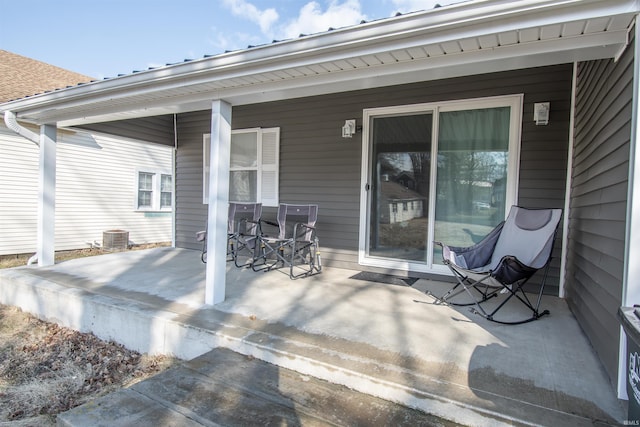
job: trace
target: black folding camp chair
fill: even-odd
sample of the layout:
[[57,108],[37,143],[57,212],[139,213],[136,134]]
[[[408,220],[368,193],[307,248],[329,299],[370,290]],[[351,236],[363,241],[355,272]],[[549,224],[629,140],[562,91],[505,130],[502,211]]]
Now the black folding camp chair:
[[229,207],[228,222],[228,254],[237,267],[247,266],[252,262],[257,243],[259,221],[262,214],[262,203],[230,203]]
[[[256,246],[258,226],[262,211],[262,203],[229,203],[228,213],[227,248],[227,261],[233,261],[237,267],[246,266],[253,260],[254,251]],[[196,233],[196,239],[203,242],[201,258],[202,262],[206,264],[207,256],[207,230]],[[243,257],[246,261],[242,262]]]
[[[443,261],[452,271],[457,282],[445,295],[435,298],[438,303],[475,306],[472,311],[491,321],[507,324],[518,324],[535,320],[549,313],[548,309],[540,312],[540,304],[544,289],[556,233],[562,213],[562,209],[529,209],[513,206],[506,220],[493,229],[481,242],[469,247],[452,247],[436,241],[442,248]],[[518,300],[532,313],[529,317],[513,320],[509,317],[496,319],[495,315],[511,300]],[[523,289],[526,282],[539,270],[544,268],[544,273],[536,301],[530,300]],[[482,304],[505,293],[506,298],[493,309],[485,309]]]
[[[261,220],[258,235],[258,241],[252,265],[254,271],[267,271],[282,267],[288,267],[290,279],[309,276],[315,273],[320,273],[322,269],[319,248],[319,241],[317,237],[315,225],[317,221],[318,205],[304,205],[280,204],[277,216],[277,223],[269,221]],[[269,234],[265,228],[265,224],[277,229],[277,233]]]

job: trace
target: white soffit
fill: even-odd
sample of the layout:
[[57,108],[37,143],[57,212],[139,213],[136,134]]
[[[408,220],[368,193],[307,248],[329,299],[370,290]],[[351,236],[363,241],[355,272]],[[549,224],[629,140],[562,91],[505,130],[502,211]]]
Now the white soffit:
[[207,109],[213,99],[223,99],[234,105],[239,105],[474,74],[614,57],[628,44],[628,34],[639,8],[638,1],[618,0],[517,1],[489,0],[467,3],[360,25],[315,35],[142,72],[40,95],[0,106],[0,112],[11,108],[21,119],[41,124],[55,122],[64,126]]

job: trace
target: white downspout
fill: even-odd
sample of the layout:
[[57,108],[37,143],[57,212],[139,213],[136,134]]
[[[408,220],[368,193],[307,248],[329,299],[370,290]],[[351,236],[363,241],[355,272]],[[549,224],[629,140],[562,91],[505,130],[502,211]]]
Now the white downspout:
[[176,246],[176,210],[177,212],[176,203],[177,173],[176,160],[178,148],[178,141],[177,118],[177,114],[173,114],[173,119],[174,141],[174,147],[172,151],[172,157],[171,159],[172,165],[172,230],[171,235],[172,243],[171,245],[174,249]]
[[[14,113],[10,111],[5,111],[4,116],[4,121],[7,127],[11,130],[29,140],[38,146],[40,145],[39,141],[40,137],[39,135],[26,128],[25,128],[18,124],[16,117]],[[38,252],[28,259],[27,265],[31,265],[35,263],[38,259]]]
[[18,124],[16,117],[14,113],[10,111],[5,111],[4,116],[4,120],[7,127],[11,130],[29,140],[39,146],[40,136],[34,132]]

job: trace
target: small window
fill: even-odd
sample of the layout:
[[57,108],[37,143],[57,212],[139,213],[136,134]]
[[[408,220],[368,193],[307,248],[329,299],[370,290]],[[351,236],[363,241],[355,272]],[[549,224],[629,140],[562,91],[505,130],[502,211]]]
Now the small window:
[[[231,134],[229,184],[229,202],[258,202],[266,206],[278,206],[279,132],[279,128],[255,128],[249,129],[233,130]],[[203,203],[207,204],[208,200],[210,149],[211,139],[210,134],[205,134],[203,140]]]
[[162,174],[161,177],[161,190],[160,208],[163,209],[172,208],[172,196],[173,192],[172,175]]
[[138,203],[137,205],[138,209],[147,209],[152,207],[153,180],[155,174],[151,173],[144,172],[140,172],[138,182]]
[[173,186],[172,175],[158,172],[138,171],[137,190],[137,197],[136,210],[171,210],[172,206],[173,192]]

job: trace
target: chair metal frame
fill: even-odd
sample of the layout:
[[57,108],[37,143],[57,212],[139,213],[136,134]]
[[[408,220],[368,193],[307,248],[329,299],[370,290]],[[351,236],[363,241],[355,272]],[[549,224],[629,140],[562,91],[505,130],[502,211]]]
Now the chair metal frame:
[[[228,217],[228,248],[227,253],[230,257],[229,261],[233,260],[236,267],[244,267],[248,266],[252,263],[258,239],[259,222],[262,215],[262,203],[230,203]],[[245,252],[249,262],[239,263],[239,255]]]
[[[520,324],[532,321],[549,314],[548,310],[540,311],[540,306],[547,278],[553,247],[562,213],[562,209],[530,209],[514,206],[507,219],[494,228],[481,242],[469,247],[451,247],[439,242],[435,243],[443,247],[443,261],[452,272],[457,282],[446,294],[436,298],[436,303],[458,306],[473,306],[471,311],[493,322],[505,324]],[[540,249],[540,254],[528,265],[512,254],[493,254],[500,239],[506,239],[516,217],[521,211],[535,211],[541,214],[549,213],[549,220],[539,232],[550,233],[550,237]],[[530,317],[517,320],[497,320],[495,316],[513,297],[519,300],[531,313]],[[524,286],[538,270],[543,270],[542,281],[535,300],[530,299],[525,293]],[[491,310],[485,309],[482,304],[487,301],[506,293],[506,298]],[[471,302],[456,302],[455,297],[463,293],[471,297]],[[509,229],[503,236],[504,226],[509,221]],[[462,264],[471,261],[470,267],[457,264],[456,260]],[[534,233],[539,230],[524,230],[524,235],[528,232]],[[488,256],[485,247],[492,248]],[[481,249],[486,251],[484,255],[478,255]],[[497,262],[489,263],[494,256]],[[523,244],[531,244],[531,241],[524,241]],[[476,291],[475,296],[471,291]]]
[[[319,245],[319,240],[316,233],[316,227],[318,206],[311,204],[302,205],[292,204],[280,204],[277,216],[277,223],[266,220],[259,220],[258,243],[252,264],[253,271],[269,271],[282,267],[289,267],[289,278],[295,279],[320,273],[322,268]],[[290,216],[301,217],[306,217],[306,222],[295,222],[290,232],[287,228],[288,220]],[[263,228],[264,224],[278,229],[277,235],[269,235]],[[295,272],[302,269],[301,273]]]
[[[262,214],[262,203],[250,203],[230,202],[228,209],[227,250],[227,261],[233,261],[236,267],[248,266],[253,259],[255,248],[257,242],[258,224]],[[207,263],[207,230],[196,232],[196,240],[203,242],[201,257],[203,263]],[[247,251],[250,262],[241,264],[238,262],[238,255],[244,251]]]

